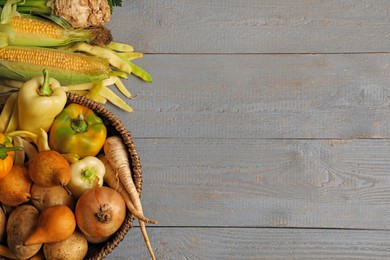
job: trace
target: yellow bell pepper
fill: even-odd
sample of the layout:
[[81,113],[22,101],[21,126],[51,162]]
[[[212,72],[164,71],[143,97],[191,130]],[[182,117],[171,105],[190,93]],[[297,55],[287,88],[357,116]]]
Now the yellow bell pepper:
[[23,84],[19,92],[18,98],[19,128],[23,130],[38,134],[41,128],[47,132],[53,122],[55,117],[60,113],[65,106],[67,101],[67,98],[65,90],[61,88],[60,84],[55,78],[50,78],[47,70],[43,71],[44,76],[35,77]]

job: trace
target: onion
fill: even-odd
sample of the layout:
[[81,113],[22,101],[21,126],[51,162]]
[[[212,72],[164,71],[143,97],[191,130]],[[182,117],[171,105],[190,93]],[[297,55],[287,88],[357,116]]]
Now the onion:
[[106,240],[118,230],[124,221],[126,214],[126,206],[124,201],[120,194],[110,187],[104,186],[93,188],[84,192],[78,200],[75,209],[75,215],[77,224],[79,228],[86,236],[91,238],[91,241],[96,241],[103,242],[100,240]]

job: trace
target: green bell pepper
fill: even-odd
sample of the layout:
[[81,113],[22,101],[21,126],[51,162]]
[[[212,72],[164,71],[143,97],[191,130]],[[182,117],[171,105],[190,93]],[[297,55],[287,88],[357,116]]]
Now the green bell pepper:
[[96,115],[93,110],[85,106],[75,103],[71,103],[65,107],[63,111],[56,117],[49,131],[49,144],[50,148],[64,154],[76,154],[79,158],[83,158],[87,156],[96,156],[103,146],[107,135],[107,130],[102,119]]

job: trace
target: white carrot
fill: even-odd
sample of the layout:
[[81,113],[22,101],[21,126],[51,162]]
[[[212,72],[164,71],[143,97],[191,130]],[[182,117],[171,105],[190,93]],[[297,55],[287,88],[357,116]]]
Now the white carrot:
[[139,210],[135,209],[132,203],[129,195],[120,181],[117,175],[105,156],[100,154],[99,159],[104,163],[106,170],[104,177],[104,181],[108,184],[107,185],[114,189],[120,194],[121,194],[129,210],[134,216],[138,218],[140,225],[141,232],[143,235],[145,243],[153,259],[154,259],[154,255],[152,247],[146,231],[145,222],[156,224],[158,223],[154,220],[150,220],[143,216]]
[[132,202],[136,209],[140,208],[141,203],[138,192],[133,181],[130,168],[129,157],[127,152],[127,148],[122,140],[119,136],[111,136],[106,139],[104,146],[104,152],[108,161],[113,168],[116,173],[123,184],[126,190],[130,196]]
[[108,161],[105,155],[99,155],[98,158],[102,161],[105,166],[106,170],[106,172],[104,176],[104,182],[110,187],[114,189],[119,193],[121,194],[125,202],[127,207],[132,214],[133,215],[138,219],[147,223],[156,224],[157,224],[157,221],[146,218],[140,211],[135,208],[131,200],[129,195],[125,189],[122,183],[120,182],[118,177],[114,170]]
[[[143,214],[141,201],[137,190],[132,179],[129,161],[129,158],[126,147],[122,140],[119,136],[111,136],[106,139],[104,146],[104,152],[109,163],[112,167],[116,175],[119,179],[130,198],[136,210]],[[152,259],[156,259],[146,231],[145,221],[138,219],[143,237]]]

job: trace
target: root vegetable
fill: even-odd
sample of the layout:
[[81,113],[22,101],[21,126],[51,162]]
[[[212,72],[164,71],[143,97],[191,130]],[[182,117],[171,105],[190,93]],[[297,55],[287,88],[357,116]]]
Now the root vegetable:
[[37,254],[36,254],[27,260],[45,260],[45,259],[42,248],[41,249]]
[[43,249],[44,255],[46,259],[65,259],[82,260],[86,256],[88,249],[88,243],[85,237],[81,232],[75,231],[69,238],[61,242],[51,243],[44,244]]
[[[126,147],[122,140],[119,136],[111,136],[107,138],[103,147],[104,148],[104,152],[109,163],[112,167],[117,176],[120,180],[128,194],[136,210],[143,214],[142,206],[139,194],[136,188],[132,178],[129,161],[129,158]],[[145,222],[139,219],[140,227],[146,244],[152,259],[156,259],[149,239],[146,231]],[[107,170],[106,173],[107,176]]]
[[75,217],[72,211],[69,207],[61,205],[57,205],[45,209],[40,213],[37,225],[33,232],[29,235],[27,239],[25,240],[24,245],[31,245],[43,243],[49,243],[60,242],[65,240],[71,236],[75,230],[76,226],[76,222]]
[[99,159],[103,162],[104,165],[106,170],[106,174],[104,176],[104,182],[110,187],[116,190],[123,198],[129,211],[130,211],[133,216],[140,220],[144,222],[153,224],[157,224],[157,221],[146,218],[141,212],[136,209],[135,208],[131,200],[129,195],[125,189],[122,183],[120,182],[118,177],[112,167],[109,163],[107,159],[104,155],[99,155]]
[[83,193],[76,203],[75,214],[78,227],[85,235],[94,238],[108,238],[118,230],[123,223],[126,216],[126,208],[125,203],[120,194],[110,187],[103,186],[91,189]]
[[95,1],[66,0],[60,1],[53,1],[52,9],[54,14],[62,17],[66,20],[75,28],[80,28],[95,27],[102,26],[107,23],[110,19],[111,14],[110,7],[107,0]]
[[41,249],[42,244],[38,244],[29,246],[22,245],[28,236],[32,233],[36,226],[38,222],[39,215],[39,211],[33,206],[29,205],[21,205],[11,212],[8,219],[7,226],[7,243],[9,248],[14,255],[19,259],[27,259],[31,257],[37,253]]
[[134,208],[134,205],[133,205],[129,195],[126,191],[122,183],[120,182],[113,169],[104,155],[100,155],[99,158],[104,164],[106,168],[106,173],[104,177],[104,181],[111,187],[120,193],[124,199],[127,207],[132,214],[138,219],[140,226],[141,232],[144,238],[145,243],[149,252],[153,259],[154,253],[146,229],[145,222],[155,224],[158,222],[154,220],[150,220],[143,216],[141,212]]
[[138,192],[136,188],[132,178],[127,149],[125,145],[119,136],[111,136],[106,139],[103,148],[104,148],[104,152],[108,161],[112,167],[116,174],[118,178],[119,178],[130,197],[132,202],[136,209],[141,209],[141,203]]
[[46,187],[33,183],[31,187],[31,200],[34,206],[40,211],[44,210],[46,208],[57,205],[63,205],[67,206],[72,209],[74,208],[74,200],[62,186],[58,186]]

